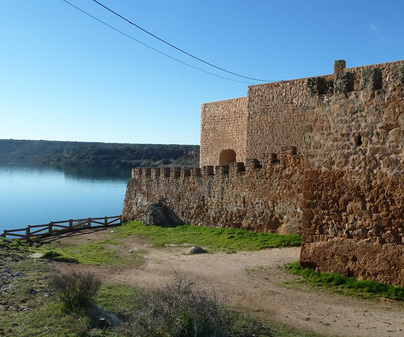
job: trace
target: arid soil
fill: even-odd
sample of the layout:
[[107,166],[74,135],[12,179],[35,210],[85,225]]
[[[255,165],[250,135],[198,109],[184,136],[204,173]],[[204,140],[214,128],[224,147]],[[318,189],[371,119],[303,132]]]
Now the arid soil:
[[[404,336],[404,303],[381,299],[377,302],[362,300],[318,290],[299,282],[300,278],[283,270],[282,266],[298,260],[300,248],[269,249],[256,252],[240,252],[232,254],[221,253],[197,255],[184,255],[187,247],[174,247],[156,248],[147,245],[134,237],[123,240],[119,248],[122,255],[131,254],[129,250],[147,250],[144,256],[145,262],[140,268],[109,266],[91,266],[62,263],[56,263],[57,268],[63,273],[78,269],[91,271],[99,276],[105,283],[119,283],[154,289],[164,286],[174,280],[178,275],[192,282],[196,288],[207,290],[231,305],[274,323],[287,325],[299,331],[311,332],[327,336]],[[65,238],[60,240],[73,240],[85,242],[108,237],[109,231],[95,233]]]

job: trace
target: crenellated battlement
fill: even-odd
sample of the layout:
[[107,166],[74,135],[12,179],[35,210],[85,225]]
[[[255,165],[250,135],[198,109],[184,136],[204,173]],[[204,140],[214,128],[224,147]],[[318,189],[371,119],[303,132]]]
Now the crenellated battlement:
[[404,66],[403,62],[395,62],[388,64],[345,69],[345,61],[340,60],[335,62],[334,69],[334,75],[320,76],[306,79],[307,92],[309,96],[331,95],[346,94],[353,91],[375,91],[383,89],[387,90],[404,84]]
[[140,218],[148,202],[163,200],[186,222],[201,225],[226,227],[231,226],[268,232],[296,232],[300,215],[299,204],[302,192],[301,187],[304,168],[303,156],[297,155],[293,149],[287,148],[284,153],[267,155],[265,161],[260,162],[256,159],[248,159],[244,162],[233,162],[228,165],[206,166],[199,168],[137,168],[132,170],[132,177],[129,182],[125,200],[124,215],[125,219]]
[[[404,269],[404,158],[403,154],[404,134],[404,61],[400,61],[352,68],[347,68],[344,59],[334,62],[334,73],[327,75],[249,86],[246,97],[203,104],[201,108],[201,137],[200,168],[135,168],[128,186],[123,214],[126,219],[140,219],[148,202],[163,200],[187,223],[198,225],[245,228],[265,232],[294,233],[300,232],[302,236],[301,264],[322,271],[328,271],[368,278],[404,286],[404,273],[394,273]],[[381,264],[369,256],[377,256]]]
[[267,171],[272,170],[276,166],[283,165],[285,170],[290,164],[293,168],[296,162],[300,158],[296,153],[296,147],[287,147],[283,153],[278,154],[272,153],[265,157],[262,162],[257,159],[247,158],[245,162],[233,162],[228,165],[204,166],[200,168],[174,167],[150,168],[141,167],[132,169],[132,178],[161,179],[175,179],[196,178],[222,176],[231,176],[243,174],[254,174],[258,171],[262,170]]

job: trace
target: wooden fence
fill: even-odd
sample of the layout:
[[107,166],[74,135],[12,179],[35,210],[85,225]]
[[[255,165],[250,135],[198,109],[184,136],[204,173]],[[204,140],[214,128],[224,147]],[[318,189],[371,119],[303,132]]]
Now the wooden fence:
[[117,216],[109,216],[97,218],[92,218],[73,220],[73,219],[51,222],[49,224],[37,225],[30,225],[25,228],[6,230],[0,236],[6,238],[14,238],[23,239],[28,242],[40,236],[47,236],[64,232],[68,232],[91,228],[99,228],[111,226],[117,226],[122,224],[122,214]]

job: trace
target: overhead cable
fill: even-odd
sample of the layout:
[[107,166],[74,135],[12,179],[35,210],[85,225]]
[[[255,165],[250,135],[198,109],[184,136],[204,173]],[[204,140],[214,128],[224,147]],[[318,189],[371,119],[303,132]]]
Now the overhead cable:
[[135,23],[118,13],[96,0],[91,0],[105,9],[139,29],[151,36],[166,44],[180,52],[201,62],[222,71],[233,75],[239,77],[259,82],[272,82],[267,80],[258,79],[246,76],[230,71],[206,61],[174,45],[145,29]]
[[207,74],[213,76],[230,81],[246,84],[252,84],[249,82],[236,80],[209,72],[182,61],[163,52],[144,43],[140,41],[128,34],[99,19],[93,15],[80,8],[66,0],[61,0],[86,15],[99,22],[115,31],[140,44],[147,48],[148,48],[179,63],[199,71]]

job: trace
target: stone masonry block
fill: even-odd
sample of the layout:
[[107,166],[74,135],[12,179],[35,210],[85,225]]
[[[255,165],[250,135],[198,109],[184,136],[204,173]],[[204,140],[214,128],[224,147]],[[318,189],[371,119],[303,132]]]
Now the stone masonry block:
[[138,176],[139,176],[139,170],[137,168],[133,168],[131,171],[131,177],[134,178]]
[[200,168],[192,168],[191,171],[191,176],[194,177],[199,177],[203,174],[202,173]]
[[233,162],[229,164],[229,172],[232,174],[236,174],[240,172],[244,172],[245,170],[245,166],[243,162]]
[[344,60],[338,60],[334,62],[334,74],[338,74],[343,73],[345,68],[346,68],[346,61]]
[[151,171],[151,176],[154,178],[160,177],[160,172],[161,174],[160,168],[152,168]]
[[350,72],[344,72],[336,75],[336,78],[334,84],[334,92],[337,93],[346,93],[350,92],[354,90],[354,74]]
[[247,170],[251,170],[258,169],[262,168],[262,166],[260,162],[256,159],[247,158],[246,161],[245,165]]
[[229,166],[216,166],[215,169],[215,175],[223,175],[229,173]]
[[214,174],[214,166],[203,166],[202,169],[202,175],[203,177],[210,176]]
[[305,176],[308,178],[314,179],[318,178],[319,174],[319,171],[317,170],[306,170],[305,172]]
[[381,69],[377,68],[371,68],[367,69],[363,69],[362,73],[361,84],[361,90],[378,90],[382,88],[382,73]]
[[391,72],[391,76],[393,83],[400,83],[404,84],[404,65],[394,65],[392,68]]
[[179,178],[181,173],[181,168],[177,167],[175,167],[171,169],[171,172],[170,177],[173,178]]
[[181,178],[189,177],[191,174],[190,169],[188,168],[181,168],[181,170],[180,174]]
[[162,168],[162,176],[165,178],[169,178],[170,176],[170,172],[171,172],[170,168],[164,167],[166,168]]
[[307,82],[307,92],[310,97],[312,97],[318,95],[322,95],[327,93],[328,89],[327,81],[324,78],[320,77],[314,77],[316,78],[311,78],[307,79],[306,84]]

